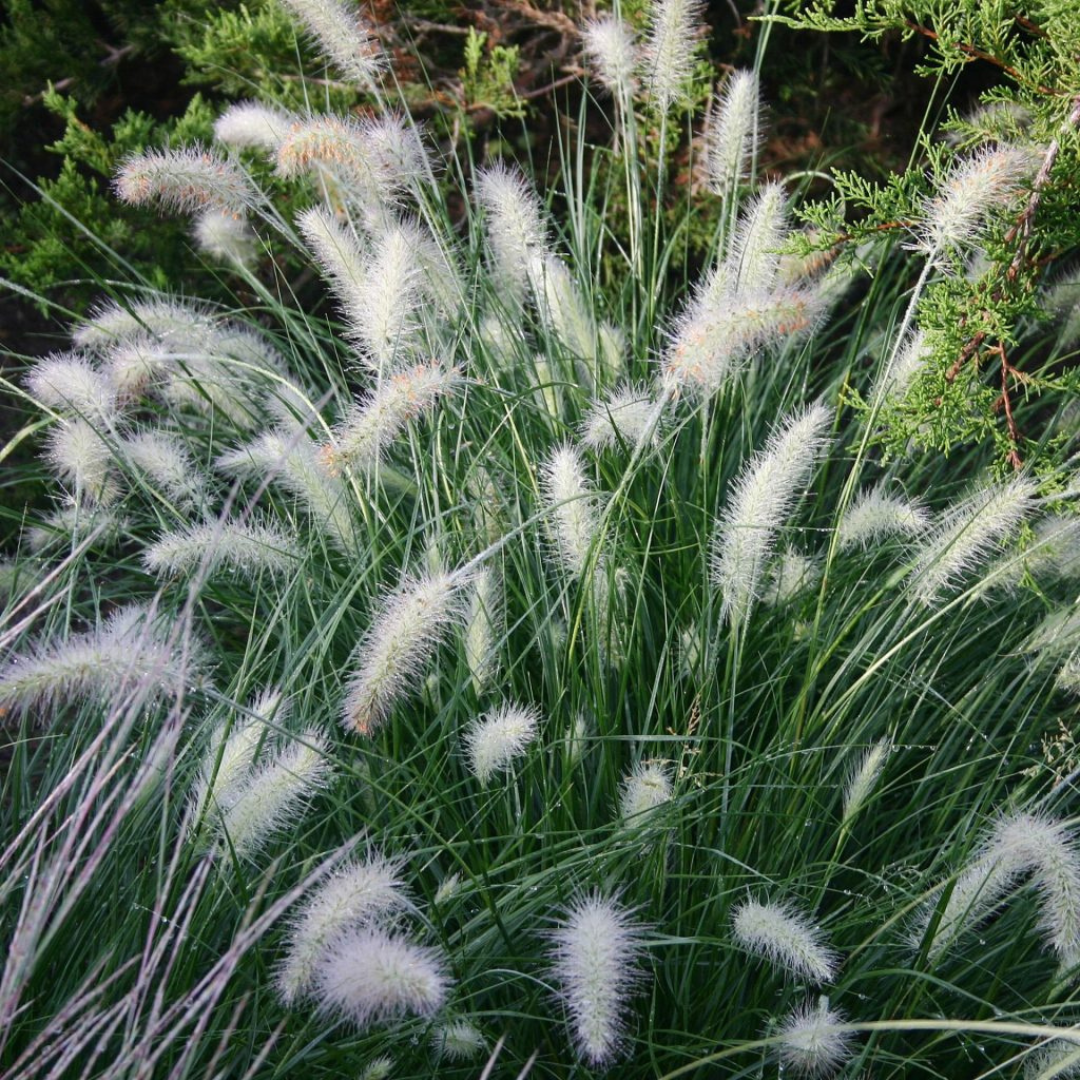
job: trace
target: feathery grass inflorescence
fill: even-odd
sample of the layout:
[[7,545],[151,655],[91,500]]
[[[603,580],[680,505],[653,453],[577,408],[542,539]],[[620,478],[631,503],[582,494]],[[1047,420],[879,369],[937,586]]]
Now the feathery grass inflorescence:
[[500,295],[507,302],[523,304],[531,281],[538,278],[548,246],[546,223],[537,193],[521,172],[499,162],[479,171],[474,187],[475,196],[485,215],[485,233],[494,279],[500,283]]
[[198,640],[173,641],[170,627],[146,605],[132,604],[119,608],[92,629],[63,638],[45,638],[26,653],[10,656],[0,669],[0,708],[49,716],[66,705],[84,701],[104,706],[121,699],[124,693],[151,701],[197,683],[205,671],[206,660]]
[[475,720],[466,730],[464,737],[470,769],[482,784],[486,784],[497,773],[509,771],[516,759],[524,755],[538,734],[539,724],[539,711],[534,707],[505,703],[498,708]]
[[27,377],[27,389],[43,405],[69,417],[80,417],[92,425],[109,427],[117,421],[119,412],[116,391],[108,379],[92,362],[89,357],[78,353],[68,353],[53,355],[36,363]]
[[654,0],[649,9],[650,19],[648,34],[644,46],[642,60],[643,83],[651,103],[660,114],[666,114],[685,96],[686,84],[690,77],[701,24],[701,5],[699,0]]
[[437,1058],[455,1062],[472,1061],[486,1050],[487,1042],[479,1028],[467,1021],[457,1020],[439,1026],[432,1035],[432,1044]]
[[734,624],[744,621],[762,592],[766,565],[779,532],[785,525],[802,487],[807,483],[826,444],[826,430],[831,422],[831,412],[819,403],[788,417],[772,434],[765,448],[746,465],[734,484],[734,489],[714,535],[712,546],[712,581],[722,594],[724,616]]
[[932,604],[955,587],[959,579],[977,569],[996,548],[1016,531],[1033,508],[1037,485],[1030,478],[1019,476],[1003,484],[990,483],[979,486],[944,511],[933,528],[916,549],[914,566],[909,577],[911,595],[924,604]]
[[583,444],[597,450],[625,445],[633,449],[644,439],[650,438],[655,445],[659,437],[659,426],[657,422],[657,404],[648,388],[639,384],[620,384],[590,406],[582,425],[581,438]]
[[553,934],[553,973],[579,1055],[590,1066],[596,1068],[609,1065],[621,1054],[625,1040],[630,996],[644,976],[639,966],[644,944],[644,928],[621,903],[594,892],[574,902]]
[[165,496],[183,510],[194,509],[204,502],[206,495],[207,478],[195,462],[187,445],[180,437],[164,431],[146,429],[124,437],[118,445],[119,456],[137,472],[141,474]]
[[637,50],[632,28],[622,19],[612,14],[603,14],[594,19],[587,20],[582,27],[582,44],[595,78],[612,96],[620,109],[626,110],[631,107],[632,100],[637,88]]
[[851,1043],[852,1033],[843,1028],[844,1016],[830,1007],[828,998],[822,997],[815,1003],[807,1002],[797,1008],[786,1017],[779,1030],[780,1040],[778,1051],[783,1066],[800,1076],[817,1077],[829,1076],[842,1066],[852,1055]]
[[333,476],[346,467],[364,470],[373,468],[410,422],[431,411],[442,397],[452,392],[460,381],[457,368],[447,368],[437,362],[430,362],[388,375],[364,398],[351,408],[342,424],[335,429],[332,440],[319,450],[319,461]]
[[370,736],[387,717],[394,703],[415,689],[415,681],[425,670],[435,651],[446,637],[451,627],[461,622],[467,610],[467,578],[445,573],[435,573],[407,581],[386,599],[358,648],[356,669],[349,681],[344,706],[343,722],[346,729]]
[[893,536],[912,538],[923,534],[930,525],[930,515],[919,502],[909,500],[901,496],[891,495],[878,488],[863,492],[842,515],[838,528],[837,544],[840,551],[847,551],[857,547],[867,550]]
[[656,811],[672,799],[673,789],[669,768],[666,763],[653,761],[637,763],[624,779],[620,793],[619,806],[620,815],[627,826],[636,827],[648,824]]
[[400,1019],[410,1014],[425,1018],[435,1015],[445,1002],[451,984],[444,959],[436,949],[415,944],[404,935],[376,927],[367,927],[347,932],[338,937],[335,946],[321,958],[315,973],[317,999],[323,1012],[343,1017],[362,1031],[374,1025]]
[[565,443],[554,450],[542,465],[541,484],[545,505],[550,515],[550,529],[557,556],[570,577],[577,578],[584,573],[590,553],[597,539],[598,519],[597,497],[593,486],[586,476],[580,453],[573,444]]
[[138,206],[156,203],[165,211],[184,214],[212,211],[241,218],[258,203],[258,193],[251,178],[237,162],[219,156],[211,151],[197,148],[180,150],[152,150],[130,156],[118,172],[115,183],[116,194],[122,201]]
[[866,805],[876,786],[892,748],[892,741],[887,737],[877,742],[861,755],[856,765],[852,768],[844,788],[842,820],[842,827],[849,827],[855,818]]
[[494,678],[498,665],[498,652],[503,620],[502,592],[498,574],[492,567],[482,567],[476,574],[470,595],[468,612],[466,617],[464,646],[465,656],[475,691],[479,695]]
[[296,570],[302,558],[296,538],[279,525],[268,520],[259,522],[253,521],[226,520],[190,526],[164,533],[144,551],[142,561],[147,570],[159,576],[188,576],[200,571],[209,576],[222,573],[229,573],[247,579],[254,579],[261,575],[284,576]]
[[818,984],[833,981],[839,968],[839,957],[824,941],[822,932],[790,903],[764,902],[748,899],[736,908],[733,917],[733,928],[736,942],[749,953],[767,960],[782,971]]
[[327,738],[320,731],[310,728],[288,736],[284,747],[249,774],[244,783],[235,789],[216,821],[217,848],[223,853],[231,853],[244,860],[253,860],[275,835],[295,823],[318,792],[328,786],[333,774]]
[[758,79],[753,70],[735,70],[727,78],[711,112],[705,133],[706,167],[709,185],[714,193],[726,199],[731,198],[740,185],[748,181],[760,142],[760,120],[762,109]]
[[279,996],[287,1008],[314,994],[319,967],[336,946],[337,940],[347,931],[367,926],[377,926],[410,907],[401,878],[402,864],[371,851],[362,861],[341,866],[306,901],[290,924],[286,953],[277,970],[275,980]]
[[257,149],[273,155],[296,119],[281,108],[253,101],[242,101],[228,106],[214,122],[214,138],[230,147],[245,149]]
[[365,89],[375,89],[386,66],[386,60],[374,31],[374,27],[351,0],[279,0],[295,18],[300,21],[324,56],[341,75]]

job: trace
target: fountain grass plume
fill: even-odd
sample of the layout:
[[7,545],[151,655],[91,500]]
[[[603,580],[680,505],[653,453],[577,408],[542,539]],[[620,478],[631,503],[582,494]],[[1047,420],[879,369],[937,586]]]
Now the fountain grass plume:
[[473,722],[466,730],[464,737],[470,768],[481,784],[485,784],[497,773],[509,771],[516,759],[524,755],[538,734],[539,722],[539,710],[534,707],[506,703]]
[[467,592],[464,588],[470,578],[459,571],[453,574],[443,573],[427,574],[408,580],[385,600],[359,645],[356,656],[356,667],[348,682],[343,713],[343,724],[347,729],[363,735],[371,735],[387,718],[394,704],[415,691],[419,679],[451,628],[462,621],[467,610]]
[[793,904],[767,901],[763,903],[750,899],[739,905],[733,913],[733,928],[736,942],[748,952],[764,959],[786,973],[818,984],[833,981],[839,969],[839,957],[825,942],[821,930],[813,925]]
[[640,965],[644,943],[644,928],[623,905],[596,892],[578,899],[570,906],[557,929],[552,934],[552,962],[553,974],[579,1056],[592,1068],[604,1068],[619,1057],[625,1045],[631,994],[644,979]]
[[780,529],[785,525],[801,490],[807,483],[826,444],[826,431],[832,420],[831,410],[817,403],[786,418],[770,437],[765,449],[748,462],[738,476],[713,538],[712,549],[712,582],[721,592],[724,617],[736,624],[745,620],[762,593],[766,567]]

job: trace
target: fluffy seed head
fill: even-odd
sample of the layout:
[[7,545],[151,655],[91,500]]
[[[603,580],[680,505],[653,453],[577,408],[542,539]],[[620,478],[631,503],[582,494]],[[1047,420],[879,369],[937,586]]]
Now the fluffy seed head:
[[623,780],[619,806],[621,816],[627,825],[635,827],[647,824],[656,810],[671,800],[673,792],[668,766],[662,762],[639,762]]
[[760,118],[762,110],[757,75],[751,70],[737,70],[729,76],[712,111],[705,135],[707,168],[710,190],[724,198],[730,197],[738,186],[749,179],[750,171],[760,140]]
[[292,16],[299,21],[327,60],[346,78],[366,89],[375,87],[386,62],[372,25],[361,13],[359,7],[347,0],[280,0]]
[[544,320],[558,341],[570,352],[590,365],[589,374],[597,357],[598,333],[596,324],[575,283],[570,271],[562,260],[553,255],[546,255],[541,262],[533,266],[532,285]]
[[953,587],[959,578],[978,567],[999,544],[1013,534],[1033,507],[1036,493],[1036,484],[1028,477],[1016,477],[1004,485],[990,484],[978,488],[946,510],[917,550],[915,564],[908,580],[914,597],[923,604],[932,604]]
[[617,387],[602,399],[592,403],[582,425],[581,438],[585,445],[598,450],[625,444],[635,448],[643,438],[651,438],[654,444],[658,437],[658,425],[657,406],[646,386],[627,383]]
[[723,614],[734,623],[744,620],[761,594],[764,572],[778,532],[786,523],[801,489],[808,481],[825,443],[825,433],[831,421],[831,411],[819,403],[792,415],[771,435],[764,451],[755,456],[741,471],[714,536],[712,550],[712,580],[723,596]]
[[475,691],[479,694],[493,678],[498,665],[498,648],[502,622],[502,599],[499,578],[495,570],[485,567],[477,573],[470,597],[465,633],[465,654]]
[[825,313],[827,305],[820,290],[784,286],[759,294],[736,293],[726,273],[721,272],[696,290],[689,304],[676,320],[662,360],[662,379],[667,389],[709,396],[716,393],[761,350],[775,347],[813,331]]
[[535,707],[525,707],[507,703],[472,723],[464,735],[471,772],[485,785],[496,773],[509,771],[515,759],[525,754],[538,732],[539,712]]
[[256,260],[257,237],[246,218],[222,213],[214,208],[201,213],[196,217],[193,228],[193,238],[198,249],[210,258],[235,267],[247,267]]
[[292,739],[287,747],[254,771],[236,792],[218,821],[219,843],[222,850],[232,850],[239,858],[252,859],[275,834],[295,823],[316,793],[328,785],[334,772],[328,758],[329,747],[325,735],[309,728]]
[[415,688],[438,646],[445,638],[450,628],[462,619],[465,607],[462,597],[463,579],[444,573],[421,576],[405,584],[387,599],[360,645],[357,657],[358,666],[348,685],[343,721],[346,728],[368,736],[386,719],[393,704]]
[[479,172],[475,184],[475,194],[485,213],[485,226],[490,260],[495,277],[509,300],[518,303],[523,301],[531,278],[536,276],[547,249],[547,235],[540,201],[535,189],[520,172],[499,162]]
[[733,918],[733,928],[737,942],[751,954],[765,959],[787,973],[817,983],[829,982],[835,978],[839,965],[836,953],[823,942],[821,931],[791,905],[749,900],[736,907]]
[[727,259],[730,281],[734,282],[735,291],[744,295],[758,295],[771,289],[775,284],[781,257],[779,249],[787,238],[789,231],[786,212],[786,196],[782,185],[778,183],[765,184],[756,198],[741,218]]
[[912,382],[926,367],[932,353],[923,331],[917,329],[908,336],[902,344],[894,357],[886,358],[887,365],[879,374],[870,395],[870,401],[899,400],[903,398]]
[[209,309],[198,303],[160,296],[147,300],[137,300],[123,305],[110,301],[96,309],[88,321],[73,331],[72,338],[76,345],[102,355],[121,343],[148,336],[156,341],[183,342],[202,339],[214,326],[214,318]]
[[115,180],[115,192],[122,201],[139,206],[156,203],[165,211],[180,213],[193,213],[211,210],[240,217],[257,203],[257,193],[250,177],[237,162],[221,158],[212,152],[195,147],[181,150],[151,150],[130,156],[122,165]]
[[472,1061],[486,1050],[486,1041],[481,1031],[471,1023],[459,1020],[439,1026],[433,1033],[432,1040],[437,1057],[453,1061]]
[[792,550],[784,550],[774,560],[768,571],[768,578],[762,593],[762,601],[768,606],[774,607],[789,604],[815,585],[820,578],[821,572],[815,559]]
[[163,494],[184,509],[190,509],[201,503],[205,496],[205,478],[183,441],[178,437],[162,431],[144,430],[124,438],[119,444],[118,451],[122,459],[160,489]]
[[44,457],[59,479],[70,485],[76,500],[105,505],[114,500],[119,493],[114,472],[113,450],[103,436],[88,421],[78,418],[58,421],[51,427],[47,439]]
[[637,86],[635,71],[637,60],[633,31],[624,21],[611,14],[604,14],[597,18],[587,21],[582,28],[582,44],[594,77],[613,96],[620,107],[628,107]]
[[780,1028],[779,1056],[784,1066],[800,1076],[821,1077],[832,1075],[851,1055],[851,1033],[841,1029],[845,1019],[841,1013],[830,1008],[828,998],[822,997],[814,1004],[807,1002],[794,1010],[785,1020]]
[[214,135],[217,140],[231,147],[257,149],[270,153],[274,153],[294,122],[294,118],[283,110],[251,101],[243,101],[229,106],[214,123]]
[[542,465],[541,486],[545,503],[551,515],[551,529],[559,559],[571,577],[579,577],[584,571],[595,539],[597,526],[597,502],[593,487],[585,475],[584,465],[579,452],[572,444],[567,443],[557,448]]
[[416,945],[404,936],[375,927],[367,927],[347,932],[338,937],[333,948],[322,957],[316,971],[316,992],[322,1011],[343,1016],[363,1031],[372,1025],[399,1019],[409,1014],[425,1017],[433,1016],[444,1004],[450,984],[442,956],[433,949]]
[[643,66],[643,78],[650,98],[659,113],[665,113],[684,97],[686,84],[692,70],[694,52],[701,27],[701,5],[699,0],[654,0],[650,13],[650,26],[644,49]]
[[879,488],[862,492],[844,515],[838,528],[838,547],[842,552],[858,547],[865,550],[892,536],[917,537],[930,526],[930,515],[922,505],[899,496],[890,495]]
[[864,753],[851,771],[845,786],[843,805],[842,825],[847,826],[851,823],[866,803],[875,788],[888,756],[892,749],[892,742],[888,737],[880,740]]
[[440,398],[453,390],[458,381],[457,369],[448,370],[433,362],[391,374],[351,410],[345,421],[335,432],[333,441],[322,448],[319,453],[321,463],[332,474],[336,474],[345,466],[364,470],[375,466],[409,422],[432,410]]
[[642,977],[638,965],[643,945],[643,928],[621,904],[595,893],[574,902],[562,923],[553,933],[553,970],[578,1052],[589,1066],[596,1068],[610,1064],[619,1054],[624,1038],[630,995]]
[[979,150],[955,164],[938,193],[927,201],[924,207],[924,217],[917,240],[911,247],[933,259],[947,257],[952,251],[969,246],[977,240],[994,210],[1007,205],[1017,194],[1032,165],[1032,156],[1029,151],[1013,146],[1004,145]]
[[375,924],[409,907],[400,876],[401,865],[373,852],[362,862],[344,866],[320,886],[303,907],[290,927],[286,955],[276,974],[276,984],[282,1003],[289,1007],[313,992],[318,967],[343,931]]
[[0,668],[0,709],[27,711],[33,708],[46,715],[75,700],[107,705],[136,690],[151,701],[198,681],[206,664],[198,641],[188,641],[187,650],[169,638],[168,628],[151,618],[147,608],[138,604],[121,607],[95,628],[62,639],[40,641],[28,653],[11,656]]
[[36,363],[27,377],[27,389],[42,404],[69,417],[80,417],[92,424],[109,426],[117,420],[117,400],[115,391],[108,379],[95,367],[88,357],[75,353],[64,353],[51,356]]
[[143,553],[142,561],[147,570],[160,576],[185,576],[204,569],[208,576],[220,573],[231,573],[250,580],[264,574],[284,576],[296,569],[301,557],[295,538],[270,521],[261,522],[222,521],[190,526],[165,533]]

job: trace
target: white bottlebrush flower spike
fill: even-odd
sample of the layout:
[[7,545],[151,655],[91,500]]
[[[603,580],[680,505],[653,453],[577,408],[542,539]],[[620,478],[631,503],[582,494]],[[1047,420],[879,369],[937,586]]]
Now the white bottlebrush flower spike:
[[592,72],[597,81],[612,95],[620,108],[628,108],[637,86],[636,72],[637,54],[632,28],[623,20],[612,14],[604,14],[586,22],[582,28],[582,44]]
[[539,198],[535,190],[520,172],[497,162],[478,173],[474,189],[477,199],[485,213],[485,228],[494,280],[499,282],[501,295],[509,302],[519,304],[523,301],[531,280],[538,278],[547,248],[546,226]]
[[590,552],[595,542],[598,525],[597,500],[593,486],[586,476],[583,462],[579,452],[572,444],[567,443],[557,448],[542,465],[541,484],[544,501],[550,516],[550,527],[558,557],[571,577],[579,577],[585,570]]
[[524,754],[538,733],[539,713],[535,707],[524,707],[508,703],[474,721],[467,729],[464,736],[470,769],[482,784],[486,784],[496,773],[509,771],[516,759]]
[[637,763],[624,779],[620,795],[619,808],[622,819],[628,826],[635,827],[647,824],[655,811],[671,800],[673,792],[669,768],[664,762]]
[[694,55],[700,28],[701,5],[699,0],[655,0],[650,7],[650,25],[644,48],[642,65],[643,81],[651,101],[659,113],[666,113],[684,97],[686,84],[692,70]]
[[924,604],[932,604],[954,587],[960,578],[979,567],[994,550],[1014,533],[1034,506],[1037,484],[1025,477],[1017,477],[1004,484],[990,483],[976,489],[943,512],[937,523],[918,547],[914,567],[909,577],[912,594]]
[[118,419],[118,404],[115,390],[108,378],[94,366],[88,357],[75,353],[53,355],[34,364],[26,380],[27,389],[43,405],[69,417],[79,417],[96,426],[110,426]]
[[736,293],[743,295],[762,295],[775,286],[781,257],[780,250],[789,233],[786,211],[786,195],[780,183],[768,183],[762,187],[761,191],[741,218],[727,258],[729,280],[733,282]]
[[542,316],[559,342],[574,356],[589,365],[590,373],[597,357],[598,330],[589,308],[581,294],[567,265],[559,257],[548,255],[533,269],[532,284]]
[[729,198],[741,183],[748,181],[760,140],[760,118],[762,110],[757,75],[751,70],[735,70],[727,79],[710,116],[705,135],[707,174],[711,190],[723,198]]
[[168,297],[158,296],[147,300],[134,300],[124,304],[110,301],[98,307],[87,321],[73,331],[72,338],[77,347],[88,349],[98,355],[106,355],[111,348],[137,338],[148,337],[158,341],[181,341],[202,340],[213,328],[215,321],[210,309],[199,303]]
[[953,250],[968,247],[977,241],[989,217],[994,210],[1008,205],[1019,194],[1024,180],[1032,171],[1033,156],[1030,151],[1015,146],[1003,145],[977,151],[954,165],[938,193],[928,200],[923,209],[923,216],[913,248],[934,260],[949,255]]
[[553,934],[553,972],[579,1054],[590,1067],[597,1068],[607,1066],[618,1057],[624,1042],[630,995],[643,976],[639,966],[643,943],[643,928],[621,904],[595,893],[575,902]]
[[87,500],[93,503],[106,504],[114,500],[119,493],[114,468],[114,453],[105,433],[81,418],[57,421],[48,432],[44,458],[60,480],[67,484],[77,501]]
[[236,267],[246,267],[256,260],[258,237],[245,218],[223,213],[213,208],[201,213],[195,218],[192,235],[197,247],[211,259]]
[[167,498],[174,501],[182,509],[190,509],[200,504],[205,497],[205,477],[195,462],[185,442],[177,436],[161,431],[148,429],[123,438],[118,447],[119,456]]
[[313,992],[319,965],[336,945],[337,938],[347,930],[373,925],[409,907],[401,879],[401,864],[372,852],[362,862],[345,865],[334,872],[307,901],[292,922],[289,933],[286,954],[276,973],[276,985],[283,1004],[290,1007]]
[[467,581],[451,574],[441,573],[421,577],[407,583],[388,598],[360,644],[356,670],[349,682],[345,701],[343,723],[347,729],[369,736],[386,718],[393,704],[414,690],[437,648],[453,625],[461,621],[466,608],[462,593]]
[[447,369],[435,362],[419,365],[390,375],[382,380],[377,387],[351,409],[343,423],[334,432],[333,440],[320,450],[320,461],[331,474],[337,474],[346,466],[363,470],[373,468],[410,422],[431,411],[439,400],[457,386],[459,379],[457,369]]
[[930,515],[920,503],[887,493],[878,488],[863,492],[845,512],[840,521],[837,540],[839,550],[846,551],[856,548],[869,549],[893,536],[909,538],[921,535],[930,526]]
[[778,1052],[783,1065],[799,1076],[818,1078],[831,1075],[850,1058],[852,1033],[842,1029],[845,1019],[841,1013],[830,1008],[828,998],[823,997],[813,1004],[807,1002],[790,1013],[779,1028],[780,1041]]
[[385,64],[385,59],[372,25],[363,15],[358,5],[348,0],[280,0],[283,4],[302,25],[324,55],[343,77],[355,82],[364,89],[374,89]]
[[487,1043],[481,1031],[468,1021],[459,1020],[438,1026],[432,1036],[432,1043],[437,1057],[456,1062],[473,1060],[486,1051]]
[[738,906],[734,912],[733,925],[736,940],[745,950],[768,961],[783,971],[815,983],[831,982],[835,977],[839,966],[837,954],[825,943],[821,931],[790,904],[748,900]]
[[712,580],[723,596],[723,615],[736,624],[745,619],[762,592],[766,566],[780,529],[784,527],[801,490],[809,480],[825,443],[826,431],[831,421],[831,413],[824,405],[816,404],[792,415],[771,435],[766,447],[744,467],[737,480],[713,539],[712,558]]
[[892,749],[892,743],[889,737],[878,741],[863,754],[849,775],[844,791],[842,825],[846,827],[851,823],[865,805],[875,788],[888,757]]
[[186,643],[171,640],[169,628],[153,618],[145,605],[133,604],[120,608],[92,629],[61,639],[47,639],[38,643],[29,653],[12,655],[0,668],[0,708],[51,714],[64,705],[82,700],[104,705],[115,703],[125,694],[144,694],[150,700],[198,682],[205,663],[197,640]]
[[334,772],[328,759],[329,747],[326,737],[319,731],[307,729],[290,738],[287,746],[251,773],[244,784],[236,790],[217,822],[220,850],[235,853],[238,858],[251,860],[279,832],[295,822],[317,792],[327,786]]
[[342,1016],[364,1031],[372,1025],[399,1019],[411,1014],[423,1017],[433,1016],[444,1004],[451,984],[442,957],[436,950],[415,944],[406,937],[377,927],[369,927],[348,932],[338,938],[334,948],[322,957],[316,971],[316,995],[322,1011]]
[[497,668],[499,642],[502,635],[502,598],[499,577],[496,571],[489,567],[483,567],[476,575],[470,596],[465,631],[465,655],[475,691],[479,695],[494,677]]
[[156,203],[166,211],[188,214],[212,210],[241,217],[258,202],[257,192],[251,179],[239,163],[196,147],[182,150],[151,150],[130,156],[121,166],[115,181],[115,191],[122,201],[138,206]]
[[191,526],[165,533],[143,552],[143,563],[147,570],[160,576],[184,576],[203,571],[209,576],[221,573],[232,573],[251,580],[262,574],[283,576],[295,571],[301,561],[301,553],[294,537],[280,526],[269,521],[260,522],[221,521]]
[[922,330],[916,329],[900,344],[894,355],[890,349],[882,362],[882,368],[870,393],[870,402],[898,400],[903,398],[914,379],[925,370],[933,353]]
[[651,438],[655,444],[659,427],[657,405],[648,389],[642,385],[624,384],[617,387],[604,397],[591,405],[582,426],[581,436],[583,444],[598,450],[624,444],[630,448],[636,447],[642,439]]
[[214,123],[214,135],[217,140],[231,147],[257,149],[273,154],[287,134],[295,118],[280,108],[251,101],[245,101],[229,105]]
[[791,550],[785,550],[774,560],[769,570],[767,583],[762,594],[762,601],[768,606],[778,607],[790,603],[809,590],[816,584],[821,575],[820,567],[813,558]]
[[[1076,850],[1075,837],[1065,825],[1045,815],[1017,811],[1001,817],[981,840],[975,854],[954,882],[926,951],[931,958],[937,958],[963,933],[977,926],[1005,900],[1024,876],[1032,875],[1040,902],[1040,924],[1064,971],[1080,962],[1080,858]],[[919,912],[910,935],[913,946],[922,945],[939,902],[937,896]]]

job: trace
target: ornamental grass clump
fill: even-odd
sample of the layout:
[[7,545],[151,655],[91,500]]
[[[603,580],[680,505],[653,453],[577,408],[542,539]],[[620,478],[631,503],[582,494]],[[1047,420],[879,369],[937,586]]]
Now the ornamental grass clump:
[[[432,18],[416,36],[466,50],[461,98],[452,75],[434,75],[424,125],[399,63],[410,17],[339,0],[207,12],[190,26],[215,42],[243,42],[237,75],[251,101],[198,104],[200,134],[215,130],[215,150],[137,153],[119,186],[192,216],[207,273],[157,289],[118,262],[101,280],[106,299],[5,385],[17,422],[2,451],[10,503],[0,557],[0,1073],[20,1080],[360,1076],[1004,1075],[1066,1046],[1080,1000],[1080,858],[1074,836],[1079,762],[1070,695],[1080,691],[1077,452],[1072,414],[1052,415],[1053,395],[1074,382],[1058,327],[1036,316],[1047,271],[1071,250],[1072,82],[1009,64],[1052,92],[1027,102],[1029,120],[951,119],[963,139],[925,131],[909,171],[884,188],[833,176],[837,198],[810,204],[776,142],[763,146],[763,87],[780,30],[757,33],[706,109],[714,76],[691,3],[601,13],[574,32],[568,14],[514,13],[559,38],[557,89],[580,101],[587,124],[552,125],[558,145],[531,144],[536,171],[509,156],[525,143],[491,118],[514,87],[521,110],[539,107],[525,31],[462,35]],[[1056,14],[1027,11],[1004,43],[1077,54]],[[213,184],[230,181],[235,211],[222,213]],[[596,101],[560,82],[587,71]]]

